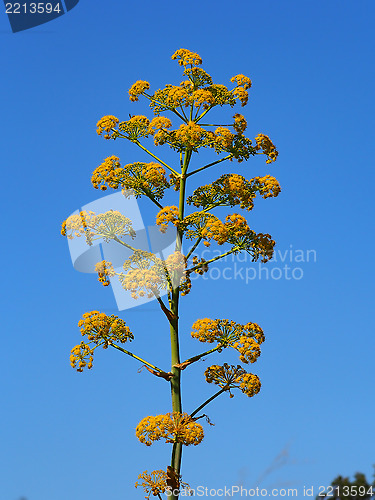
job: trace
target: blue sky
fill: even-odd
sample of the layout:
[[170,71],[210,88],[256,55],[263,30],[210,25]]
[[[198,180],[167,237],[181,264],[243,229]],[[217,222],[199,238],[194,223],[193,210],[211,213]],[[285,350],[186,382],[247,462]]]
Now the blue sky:
[[[1,500],[115,500],[144,497],[132,487],[140,471],[166,467],[170,459],[170,448],[158,442],[148,449],[137,441],[133,430],[142,417],[170,411],[168,386],[138,367],[137,363],[116,352],[97,352],[93,371],[79,374],[69,366],[69,351],[80,339],[77,323],[83,312],[98,309],[116,315],[116,304],[111,290],[99,286],[94,275],[78,273],[71,265],[67,243],[59,234],[61,221],[78,208],[103,196],[90,185],[91,172],[109,155],[118,155],[124,163],[147,160],[131,143],[104,141],[95,134],[98,118],[109,113],[123,118],[148,111],[144,103],[130,103],[126,90],[138,79],[150,80],[153,89],[182,81],[179,66],[169,58],[181,46],[200,53],[204,67],[218,83],[229,84],[229,77],[242,72],[254,81],[245,113],[250,138],[261,132],[270,135],[280,152],[277,162],[268,167],[260,156],[242,164],[227,164],[201,174],[195,182],[204,184],[229,171],[249,177],[270,174],[278,177],[283,191],[277,199],[259,200],[248,220],[257,231],[270,232],[277,242],[279,261],[267,264],[269,270],[286,265],[280,261],[287,250],[315,251],[316,259],[300,263],[288,254],[286,264],[302,270],[302,279],[266,279],[266,272],[246,283],[245,278],[198,280],[182,304],[182,350],[188,356],[202,349],[189,335],[189,327],[199,317],[230,318],[240,322],[255,321],[263,327],[267,337],[260,360],[250,368],[262,378],[262,392],[250,400],[238,392],[233,400],[224,395],[206,410],[216,427],[207,426],[204,444],[183,453],[183,478],[193,486],[221,487],[240,483],[251,489],[260,477],[262,488],[298,487],[300,499],[303,486],[327,486],[337,474],[372,473],[374,458],[373,291],[373,155],[374,105],[373,92],[374,4],[371,0],[344,1],[190,2],[136,3],[82,0],[69,13],[45,25],[13,35],[5,13],[0,14],[0,38],[3,73],[1,81],[2,236],[3,274],[1,374]],[[153,302],[120,313],[135,333],[134,351],[162,366],[169,366],[168,326]],[[199,363],[184,374],[184,408],[191,411],[214,390],[203,381],[204,363]],[[143,201],[139,204],[146,224],[153,224],[154,211]],[[234,352],[210,360],[236,363],[238,359]],[[258,264],[236,262],[237,267],[258,269]],[[160,150],[158,154],[172,160],[172,152]],[[234,262],[229,261],[217,267],[234,269]],[[283,451],[285,459],[273,461]],[[234,113],[223,109],[226,119]]]

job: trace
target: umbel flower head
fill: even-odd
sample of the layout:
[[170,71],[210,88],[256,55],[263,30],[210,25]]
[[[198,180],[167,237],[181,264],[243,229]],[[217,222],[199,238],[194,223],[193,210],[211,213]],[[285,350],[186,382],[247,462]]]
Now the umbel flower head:
[[153,442],[164,438],[166,443],[181,443],[187,446],[192,445],[197,445],[202,441],[204,436],[203,427],[186,413],[172,412],[164,415],[150,416],[143,418],[136,428],[136,435],[141,442],[150,447]]
[[111,156],[106,158],[94,171],[92,175],[91,182],[96,189],[100,189],[104,191],[108,188],[117,189],[120,187],[124,190],[124,194],[131,189],[136,197],[144,195],[156,200],[163,197],[165,189],[169,187],[170,185],[165,176],[165,169],[159,164],[155,162],[145,163],[137,162],[121,167],[119,158],[115,156]]
[[255,323],[248,323],[244,325],[228,320],[212,319],[207,318],[197,320],[192,326],[191,336],[202,342],[206,342],[210,343],[217,342],[221,348],[231,347],[237,350],[240,354],[239,359],[245,363],[252,363],[256,361],[261,354],[260,345],[264,342],[265,338],[263,331],[260,326]]
[[137,488],[141,486],[146,494],[145,499],[149,500],[151,495],[156,496],[160,494],[165,492],[167,488],[167,473],[162,470],[155,470],[150,473],[150,475],[147,470],[137,476],[140,482],[136,481],[135,486]]
[[225,174],[212,183],[197,188],[190,197],[186,200],[188,204],[192,204],[196,207],[201,207],[206,210],[210,210],[218,206],[232,206],[239,205],[241,209],[251,210],[254,205],[254,200],[259,193],[264,199],[278,196],[281,190],[279,183],[275,178],[269,175],[262,177],[257,177],[247,180],[242,176],[237,174]]
[[78,322],[82,336],[86,336],[89,342],[88,343],[82,342],[71,350],[70,361],[72,367],[77,369],[77,371],[82,372],[84,367],[91,369],[93,365],[93,358],[94,350],[101,345],[105,350],[111,344],[124,343],[135,338],[129,328],[123,320],[114,315],[108,316],[104,313],[97,311],[92,311],[83,314],[82,319]]
[[85,234],[87,244],[92,245],[93,240],[102,238],[107,242],[117,237],[130,236],[134,239],[135,233],[131,220],[123,215],[119,211],[113,210],[97,215],[93,212],[88,212],[82,211],[78,214],[74,214],[63,221],[61,234],[72,240],[74,236],[79,237]]
[[150,473],[146,470],[138,476],[138,480],[135,484],[135,488],[142,486],[146,494],[145,499],[149,500],[151,495],[156,496],[166,492],[168,490],[174,490],[179,489],[190,490],[190,486],[186,483],[181,481],[181,476],[177,476],[177,475],[172,467],[168,466],[166,472],[162,470],[155,470]]
[[136,250],[123,264],[123,268],[125,272],[118,275],[121,284],[124,289],[130,291],[132,298],[137,299],[146,296],[149,298],[159,295],[162,289],[166,288],[168,284],[163,261],[157,257],[152,253],[140,250]]
[[[261,384],[258,376],[247,372],[239,365],[235,366],[224,363],[223,366],[217,365],[213,365],[206,369],[205,373],[206,381],[209,383],[213,383],[219,385],[220,387],[229,391],[233,388],[238,388],[245,394],[250,397],[251,397],[260,392]],[[230,397],[234,397],[231,393]]]
[[227,216],[224,223],[213,214],[202,211],[200,212],[195,212],[187,216],[181,221],[175,220],[174,224],[178,225],[178,229],[184,232],[186,239],[193,239],[202,238],[205,246],[210,246],[212,240],[221,245],[225,243],[232,245],[232,252],[237,252],[244,250],[252,256],[253,262],[262,257],[262,262],[266,262],[272,258],[275,242],[269,234],[257,233],[250,229],[245,218],[239,214],[232,214]]
[[[224,152],[230,153],[230,160],[235,159],[239,162],[246,160],[252,155],[263,154],[267,156],[267,164],[276,160],[278,153],[270,138],[262,133],[256,137],[256,145],[252,146],[252,141],[243,135],[247,125],[245,117],[239,113],[234,114],[233,132],[223,125],[218,126],[215,130],[210,129],[211,125],[203,125],[198,122],[206,113],[216,106],[228,105],[232,107],[237,103],[245,107],[249,98],[248,92],[251,87],[252,83],[250,78],[242,74],[235,75],[230,80],[233,85],[232,90],[221,84],[215,84],[209,74],[199,67],[202,63],[202,59],[199,54],[183,48],[176,51],[172,56],[183,69],[184,80],[178,85],[167,84],[164,88],[149,93],[150,83],[145,80],[138,80],[129,89],[129,97],[132,102],[138,101],[140,95],[149,100],[149,104],[156,117],[151,120],[143,115],[131,116],[128,120],[122,121],[112,115],[106,115],[97,122],[97,133],[107,139],[123,138],[140,145],[139,140],[153,135],[155,146],[167,144],[174,150],[181,152],[192,151],[197,152],[200,147],[213,148],[217,154]],[[183,123],[176,129],[172,129],[172,122],[169,117],[159,115],[165,111],[171,111],[182,119]],[[192,113],[188,118],[184,111],[186,107],[191,107]],[[105,189],[104,184],[100,189]]]

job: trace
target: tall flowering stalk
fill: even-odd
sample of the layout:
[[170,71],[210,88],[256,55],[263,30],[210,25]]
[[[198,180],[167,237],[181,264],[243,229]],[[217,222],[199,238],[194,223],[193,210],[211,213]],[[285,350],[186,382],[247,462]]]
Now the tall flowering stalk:
[[[112,115],[105,116],[97,122],[97,133],[108,140],[127,139],[152,158],[150,163],[137,162],[123,166],[117,156],[110,156],[92,173],[92,184],[97,190],[122,189],[125,196],[131,191],[136,197],[145,196],[157,207],[156,223],[162,233],[172,226],[176,229],[175,252],[164,260],[151,253],[134,247],[130,242],[136,235],[130,219],[114,209],[102,214],[84,212],[71,216],[63,224],[61,233],[69,238],[85,236],[87,244],[92,245],[94,240],[114,241],[132,251],[121,273],[116,273],[111,262],[101,261],[95,266],[99,282],[106,286],[116,277],[134,299],[146,296],[156,298],[169,324],[171,349],[171,369],[166,371],[123,347],[135,337],[123,319],[97,311],[86,312],[78,324],[85,339],[71,350],[71,365],[80,372],[86,367],[92,369],[94,349],[112,347],[139,361],[154,375],[169,382],[171,394],[172,411],[163,415],[147,416],[136,427],[137,438],[148,447],[160,438],[172,445],[171,463],[166,469],[140,473],[136,486],[142,486],[148,499],[151,495],[161,498],[162,493],[176,500],[182,488],[189,488],[181,479],[182,446],[197,445],[204,439],[203,426],[197,421],[204,416],[201,412],[210,402],[223,393],[238,389],[251,398],[258,393],[261,385],[258,376],[248,372],[240,365],[212,365],[205,370],[206,382],[219,386],[217,392],[190,413],[183,413],[181,393],[181,373],[190,365],[213,353],[221,353],[228,348],[236,349],[243,364],[254,363],[260,355],[260,346],[265,339],[262,329],[255,323],[240,324],[226,319],[197,319],[192,326],[191,337],[214,346],[188,359],[181,357],[179,345],[179,299],[191,291],[191,273],[204,274],[212,263],[230,254],[248,252],[254,261],[267,262],[273,255],[274,241],[269,234],[258,233],[250,228],[245,217],[238,213],[230,213],[223,221],[212,213],[216,207],[235,207],[247,211],[253,210],[256,195],[266,198],[275,197],[281,192],[278,181],[269,175],[248,180],[241,175],[225,173],[212,183],[198,187],[187,197],[186,186],[190,177],[221,163],[235,160],[240,163],[260,154],[265,156],[267,165],[277,160],[278,152],[268,136],[260,133],[253,142],[244,135],[247,123],[243,115],[235,113],[230,124],[202,123],[204,118],[214,107],[247,105],[251,79],[241,74],[231,77],[232,90],[221,84],[214,84],[210,75],[200,68],[202,61],[200,55],[181,48],[171,56],[181,67],[185,80],[179,85],[167,85],[151,94],[149,81],[137,81],[129,90],[130,101],[136,102],[141,96],[147,99],[154,114],[152,119],[137,115],[123,121]],[[148,137],[157,146],[168,145],[178,156],[178,166],[170,166],[146,147]],[[220,157],[216,160],[193,170],[189,169],[192,157],[202,148],[210,148]],[[214,242],[227,248],[219,255],[206,261],[197,255],[200,245],[209,246]],[[164,206],[161,201],[169,188],[175,193],[176,205]],[[190,249],[183,255],[183,239],[190,243]],[[173,128],[171,117],[181,122],[177,128]],[[193,209],[186,215],[186,204]],[[165,292],[168,301],[162,300]],[[160,116],[164,111],[170,116]]]

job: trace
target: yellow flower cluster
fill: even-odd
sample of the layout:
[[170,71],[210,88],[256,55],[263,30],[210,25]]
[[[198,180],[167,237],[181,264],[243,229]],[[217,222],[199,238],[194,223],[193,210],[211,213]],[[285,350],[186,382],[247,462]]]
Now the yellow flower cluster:
[[234,122],[233,127],[238,134],[241,134],[246,130],[247,126],[247,122],[243,115],[236,113],[233,117],[235,121]]
[[75,214],[69,217],[63,222],[62,227],[61,234],[71,239],[75,236],[79,237],[85,233],[87,243],[91,245],[94,239],[102,238],[107,242],[111,239],[128,235],[134,237],[135,233],[130,219],[124,216],[119,211],[112,210],[97,215],[93,212],[87,212],[83,211],[78,214]]
[[173,206],[167,206],[160,210],[156,218],[156,224],[160,226],[160,230],[163,234],[167,231],[168,225],[171,221],[174,225],[177,225],[179,219],[178,208],[179,207]]
[[179,106],[188,106],[191,102],[190,94],[187,88],[180,86],[173,86],[171,85],[166,87],[167,93],[165,102],[169,108],[175,108]]
[[169,273],[177,272],[178,273],[182,273],[185,271],[186,267],[186,263],[187,259],[186,258],[180,251],[177,251],[169,255],[165,261],[166,267]]
[[272,238],[268,233],[259,233],[257,234],[253,232],[252,237],[245,249],[253,254],[253,260],[256,261],[261,255],[262,257],[261,262],[268,262],[272,258],[274,250],[275,242]]
[[120,280],[123,288],[130,291],[133,299],[137,299],[146,296],[150,298],[154,296],[154,293],[158,294],[163,283],[162,279],[154,270],[148,269],[134,269],[128,271],[126,275],[120,274]]
[[248,92],[242,87],[236,87],[233,91],[233,95],[241,102],[241,106],[245,106],[248,102]]
[[143,418],[136,428],[136,435],[140,441],[148,447],[154,442],[163,438],[166,443],[181,443],[187,446],[192,445],[197,445],[203,440],[204,434],[202,426],[186,413],[172,412],[164,415],[150,416]]
[[186,49],[178,49],[172,56],[172,60],[178,60],[179,65],[184,66],[188,65],[197,66],[201,64],[202,64],[202,59],[199,55],[199,54],[192,52]]
[[225,174],[211,184],[202,186],[196,189],[191,196],[187,198],[187,203],[192,204],[197,207],[203,207],[206,211],[218,206],[231,206],[238,205],[244,209],[251,210],[254,205],[253,199],[257,196],[252,186],[252,181],[247,181],[244,177],[237,174]]
[[130,291],[132,298],[137,299],[146,296],[150,298],[159,294],[161,289],[167,287],[167,281],[165,273],[165,268],[163,262],[153,254],[146,251],[136,250],[123,265],[124,272],[118,275],[123,288]]
[[141,80],[137,80],[131,87],[128,92],[129,94],[130,101],[134,102],[139,100],[138,99],[139,95],[143,94],[145,90],[149,90],[150,86],[149,82]]
[[194,122],[191,121],[187,124],[181,124],[178,130],[175,131],[175,138],[178,143],[184,148],[191,149],[195,149],[200,146],[206,135],[206,131],[204,129]]
[[271,163],[277,160],[278,152],[275,146],[267,135],[263,134],[258,134],[258,136],[254,139],[256,140],[256,144],[255,148],[258,152],[261,148],[263,152],[267,157],[266,163]]
[[173,289],[179,287],[182,296],[186,295],[190,292],[191,286],[191,281],[189,275],[186,271],[187,261],[186,257],[180,252],[176,251],[167,257],[165,261],[165,269],[167,276],[168,282]]
[[112,115],[108,115],[103,117],[97,122],[97,128],[96,130],[98,135],[102,135],[104,131],[105,132],[104,137],[106,139],[110,139],[113,135],[115,129],[119,122],[118,118]]
[[236,82],[236,84],[237,86],[241,86],[246,90],[250,88],[252,84],[251,79],[241,74],[239,74],[231,78],[231,82]]
[[225,85],[219,84],[213,84],[205,89],[210,91],[213,95],[215,99],[215,104],[221,106],[229,104],[232,107],[236,104],[236,99],[232,91],[229,90]]
[[94,228],[96,224],[97,218],[95,213],[91,211],[82,211],[78,214],[74,214],[68,217],[62,224],[61,234],[69,239],[73,239],[74,236],[79,237],[85,234],[91,243],[91,238],[92,233],[90,230]]
[[97,311],[90,311],[92,312],[84,313],[82,319],[78,322],[82,336],[87,336],[88,340],[98,345],[102,345],[106,349],[111,342],[125,343],[129,340],[131,341],[134,337],[129,328],[123,320],[114,315],[108,316],[104,313]]
[[192,95],[192,99],[195,107],[199,107],[202,106],[204,110],[205,109],[209,109],[211,106],[215,105],[215,99],[212,93],[207,90],[203,89],[199,89],[195,91],[194,91]]
[[118,157],[112,156],[105,159],[102,164],[95,169],[92,175],[91,182],[96,189],[106,190],[107,186],[116,190],[120,185],[125,191],[133,189],[135,196],[145,195],[159,199],[163,197],[165,189],[170,186],[165,176],[165,169],[159,164],[154,162],[146,163],[137,162],[121,167]]
[[263,177],[256,177],[252,180],[254,188],[258,190],[260,194],[264,199],[272,197],[276,197],[281,192],[281,188],[279,182],[273,176],[267,175]]
[[218,127],[215,131],[216,139],[215,137],[215,142],[217,146],[218,146],[220,150],[228,150],[232,145],[234,138],[234,134],[231,133],[230,130],[224,127]]
[[240,101],[242,106],[246,105],[248,101],[248,94],[247,90],[251,87],[252,84],[251,79],[241,74],[240,74],[231,78],[231,82],[236,82],[236,87],[233,91],[233,96]]
[[90,346],[82,341],[79,345],[75,346],[71,351],[70,358],[70,363],[72,367],[77,369],[78,372],[82,372],[84,367],[91,369],[93,365],[93,355],[94,349],[90,348]]
[[107,186],[104,184],[107,184],[109,188],[117,189],[120,183],[122,170],[119,158],[115,156],[111,156],[106,158],[93,172],[91,180],[92,184],[95,189],[107,190]]
[[187,76],[189,80],[188,81],[193,87],[194,89],[202,87],[205,85],[212,85],[213,83],[211,76],[205,71],[201,68],[195,67],[190,67],[192,68],[185,67],[183,74]]
[[172,174],[169,174],[170,182],[169,180],[170,186],[173,186],[175,191],[179,191],[180,187],[180,177],[176,176],[174,173],[170,173]]
[[[140,137],[147,137],[150,133],[150,120],[146,116],[142,115],[135,115],[128,120],[119,123],[119,131],[121,131],[121,136],[133,142],[137,142]],[[116,137],[120,135],[120,132],[113,136]]]
[[206,262],[204,258],[199,259],[197,256],[194,256],[192,260],[193,266],[193,267],[200,266],[196,269],[194,269],[194,271],[196,274],[203,275],[204,273],[208,271],[208,265]]
[[[275,242],[269,234],[256,233],[250,229],[245,218],[238,214],[233,214],[226,217],[225,222],[220,221],[217,217],[210,213],[203,212],[195,212],[185,217],[182,221],[178,222],[178,227],[184,234],[187,239],[191,239],[204,238],[203,242],[205,246],[210,246],[212,239],[220,245],[227,243],[231,244],[234,252],[243,250],[252,255],[254,262],[262,256],[262,262],[266,262],[272,258]],[[221,205],[218,203],[213,206]]]
[[[219,245],[221,245],[228,241],[233,242],[238,239],[248,235],[250,231],[250,229],[245,218],[239,214],[233,214],[227,216],[224,223],[218,219],[215,220],[209,219],[202,231],[202,237],[206,240],[214,239]],[[206,246],[210,245],[209,241],[204,241]]]
[[172,124],[171,120],[169,118],[161,116],[155,116],[151,121],[149,126],[150,130],[150,133],[154,133],[157,130],[162,130],[171,128]]
[[145,471],[138,476],[138,479],[143,481],[141,482],[136,481],[135,485],[136,489],[137,487],[142,486],[146,494],[145,499],[149,500],[151,493],[153,496],[157,496],[165,492],[167,488],[167,473],[162,470],[154,470],[149,475],[148,471]]
[[235,366],[224,363],[224,366],[217,365],[213,365],[206,369],[205,374],[206,380],[207,382],[216,384],[230,392],[230,389],[234,388],[238,388],[249,397],[251,397],[260,392],[261,384],[258,376],[251,373],[247,373],[240,365]]
[[136,233],[132,227],[132,223],[130,219],[126,217],[120,212],[116,210],[110,210],[102,214],[97,215],[93,231],[96,238],[103,238],[107,242],[116,237],[131,236],[133,239]]
[[260,354],[260,345],[265,339],[263,331],[260,326],[255,323],[248,323],[244,325],[236,323],[233,321],[216,319],[216,320],[207,318],[197,320],[192,326],[191,336],[202,342],[206,342],[211,343],[216,342],[223,347],[232,347],[240,353],[240,360],[245,363],[254,363]]
[[95,270],[98,274],[98,281],[102,283],[104,287],[110,285],[110,282],[108,278],[111,277],[115,276],[115,272],[113,268],[112,263],[104,260],[95,265]]

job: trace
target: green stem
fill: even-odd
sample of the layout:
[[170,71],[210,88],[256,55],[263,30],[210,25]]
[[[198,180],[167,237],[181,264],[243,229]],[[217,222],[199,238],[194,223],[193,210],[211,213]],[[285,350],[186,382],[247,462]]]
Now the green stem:
[[191,172],[186,175],[186,177],[188,177],[194,174],[219,163],[226,160],[227,160],[234,156],[231,154],[221,159],[206,165]]
[[138,250],[138,249],[135,248],[119,239],[116,235],[113,239],[115,241],[119,243],[128,248],[134,252]]
[[225,387],[220,390],[208,399],[203,403],[195,410],[189,415],[192,417],[193,417],[207,405],[217,397],[228,389],[229,388]]
[[[177,286],[171,293],[170,309],[175,319],[170,322],[171,354],[171,369],[172,377],[170,382],[171,386],[172,411],[182,413],[181,390],[181,371],[175,365],[180,364],[178,325],[179,295],[179,289]],[[184,159],[180,179],[179,208],[179,220],[183,220],[184,214],[186,175],[192,152],[188,149],[184,155]],[[182,453],[182,443],[174,443],[172,450],[171,464],[177,476],[180,476]],[[182,246],[182,240],[183,232],[179,230],[177,231],[175,251],[180,253]],[[172,495],[172,500],[177,500],[179,495]]]
[[111,343],[109,343],[109,345],[122,352],[136,359],[144,364],[161,373],[165,373],[164,370],[161,369],[148,362],[136,355],[115,344]]
[[136,145],[137,145],[143,150],[150,155],[159,162],[163,165],[169,170],[177,176],[179,177],[179,174],[172,168],[155,155],[146,148],[137,140],[138,141],[134,141]]
[[196,241],[195,243],[186,256],[186,259],[188,259],[192,254],[199,244],[201,242],[202,238],[203,237],[199,237]]
[[195,121],[197,124],[198,122],[199,121],[204,117],[202,116],[204,116],[211,110],[213,106],[211,106],[205,110]]

